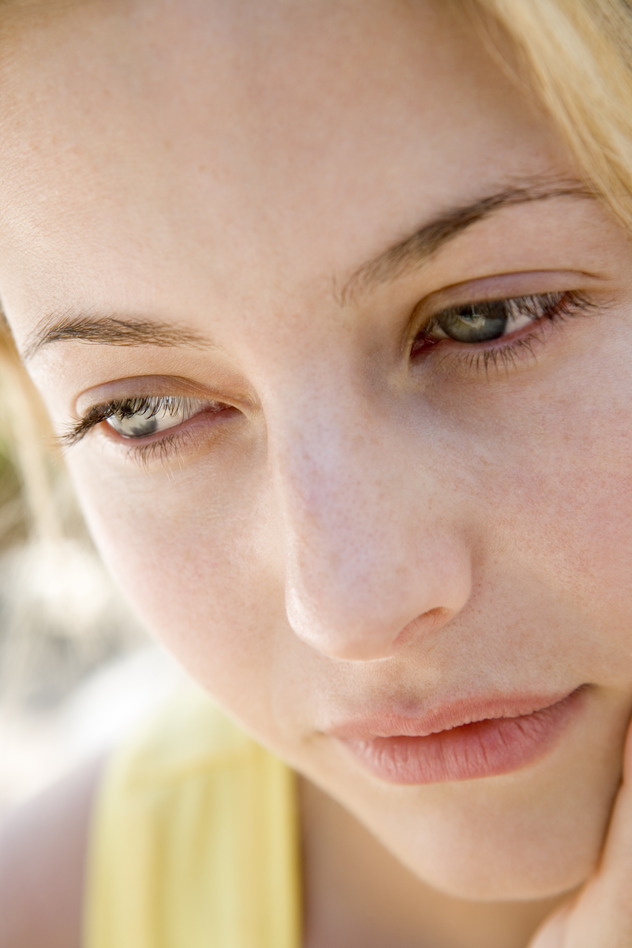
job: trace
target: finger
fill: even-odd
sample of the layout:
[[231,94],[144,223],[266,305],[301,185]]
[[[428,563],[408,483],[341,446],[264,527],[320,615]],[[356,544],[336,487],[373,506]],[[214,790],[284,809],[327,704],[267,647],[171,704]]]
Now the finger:
[[528,948],[631,948],[632,944],[632,724],[628,731],[624,753],[622,780],[615,799],[601,857],[594,874],[576,895],[561,907],[543,926],[530,944]]
[[632,723],[629,727],[624,751],[622,781],[613,808],[601,861],[599,872],[608,877],[613,873],[613,878],[606,881],[616,884],[619,880],[624,883],[624,873],[630,873],[627,879],[628,887],[627,894],[628,900],[632,905],[632,891],[629,886],[632,878]]

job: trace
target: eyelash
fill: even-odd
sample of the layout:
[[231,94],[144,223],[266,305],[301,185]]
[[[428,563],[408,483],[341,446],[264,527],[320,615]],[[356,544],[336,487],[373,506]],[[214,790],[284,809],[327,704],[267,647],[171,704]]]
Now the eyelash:
[[[411,358],[424,359],[446,343],[452,343],[450,358],[458,358],[469,370],[489,372],[490,368],[512,367],[522,349],[530,356],[534,356],[533,346],[544,323],[551,325],[571,317],[586,314],[596,305],[582,293],[575,291],[563,293],[534,294],[494,301],[481,301],[443,310],[430,318],[424,329],[417,333],[411,346]],[[534,328],[505,343],[501,341],[489,346],[484,343],[463,343],[448,337],[432,340],[429,333],[439,325],[439,320],[460,310],[489,307],[492,302],[496,305],[523,307],[526,312],[533,314]],[[58,439],[64,449],[77,444],[93,429],[115,415],[130,417],[142,413],[146,419],[166,410],[175,413],[177,405],[187,400],[172,396],[139,396],[105,403],[91,407],[82,419]],[[186,429],[178,431],[178,425],[172,433],[168,429],[162,437],[138,443],[133,439],[118,435],[119,444],[124,444],[129,455],[143,464],[155,459],[166,460],[189,440],[190,434]],[[208,406],[212,412],[220,413],[230,407],[220,403],[210,402]],[[415,355],[414,350],[418,341],[425,339],[425,347]]]
[[[69,448],[79,443],[92,430],[109,419],[117,415],[124,418],[131,418],[135,415],[141,415],[147,420],[163,412],[177,414],[178,407],[191,400],[174,396],[138,396],[120,400],[112,400],[106,403],[91,407],[80,421],[63,434],[58,440],[62,448]],[[144,463],[154,459],[165,460],[188,440],[190,434],[185,430],[177,430],[180,426],[175,426],[172,432],[168,428],[161,437],[156,437],[151,440],[128,438],[118,434],[118,443],[124,446],[130,456]],[[202,408],[197,414],[207,413],[214,414],[227,410],[229,406],[215,402],[204,402],[200,400]]]
[[[469,370],[484,371],[487,376],[490,369],[512,368],[522,351],[527,356],[535,357],[534,344],[544,340],[541,334],[543,329],[566,319],[587,314],[595,309],[595,303],[579,290],[554,293],[534,294],[497,300],[485,300],[449,308],[433,315],[422,330],[415,335],[411,349],[411,358],[423,359],[447,342],[452,344],[449,354],[450,359],[456,359]],[[520,308],[533,319],[533,328],[527,330],[520,335],[503,342],[503,337],[485,342],[473,343],[463,343],[448,337],[433,340],[430,336],[432,329],[437,327],[441,318],[468,308],[472,310],[488,308],[493,304],[504,306],[508,312],[510,304],[515,308]],[[415,347],[420,339],[425,342],[424,348],[415,354]]]

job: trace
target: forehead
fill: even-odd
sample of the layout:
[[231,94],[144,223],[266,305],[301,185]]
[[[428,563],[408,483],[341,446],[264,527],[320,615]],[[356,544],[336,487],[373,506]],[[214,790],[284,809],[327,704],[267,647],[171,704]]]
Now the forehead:
[[469,24],[452,3],[397,0],[150,0],[31,5],[7,15],[4,42],[11,45],[2,74],[3,149],[0,158],[0,288],[5,298],[38,292],[52,302],[85,285],[92,298],[130,284],[155,307],[164,299],[164,284],[194,286],[201,271],[219,298],[230,296],[237,282],[244,292],[261,293],[268,287],[297,287],[317,278],[327,279],[444,207],[486,192],[488,184],[545,169],[555,158],[555,142],[545,124],[491,61]]

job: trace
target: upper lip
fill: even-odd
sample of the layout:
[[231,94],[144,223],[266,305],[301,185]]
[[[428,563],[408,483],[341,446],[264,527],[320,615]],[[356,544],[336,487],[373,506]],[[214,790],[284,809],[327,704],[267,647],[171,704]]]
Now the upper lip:
[[570,689],[562,693],[518,694],[495,696],[472,696],[438,702],[418,713],[398,713],[389,708],[382,707],[350,717],[325,729],[330,734],[342,740],[365,740],[405,736],[410,737],[424,737],[466,725],[487,720],[522,717],[558,704],[577,689]]

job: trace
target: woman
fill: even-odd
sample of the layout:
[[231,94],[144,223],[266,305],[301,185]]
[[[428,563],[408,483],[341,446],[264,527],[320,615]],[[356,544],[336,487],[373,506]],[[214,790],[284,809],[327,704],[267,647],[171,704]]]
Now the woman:
[[[632,16],[623,1],[481,3],[390,0],[230,3],[165,0],[95,3],[7,3],[3,16],[0,291],[17,346],[50,411],[90,527],[108,564],[146,623],[240,727],[296,771],[303,903],[300,929],[275,944],[513,948],[607,948],[632,944],[632,792],[622,774],[632,699],[632,434],[628,421],[632,379],[632,242],[629,42]],[[75,791],[81,804],[49,803],[11,838],[14,864],[29,866],[29,834],[62,824],[76,844],[76,859],[43,843],[46,883],[5,884],[14,925],[26,944],[79,943],[78,886],[35,921],[24,903],[51,893],[51,877],[74,878],[91,831],[108,847],[92,808],[97,776]],[[173,887],[201,878],[197,905],[214,896],[185,851],[166,868]],[[198,944],[174,912],[161,915],[151,944]],[[226,894],[246,918],[267,863],[248,890]],[[113,918],[94,908],[87,937],[96,945]],[[121,849],[109,868],[137,906]],[[97,866],[87,884],[87,902],[97,906],[104,877]],[[276,943],[254,926],[239,944]]]

